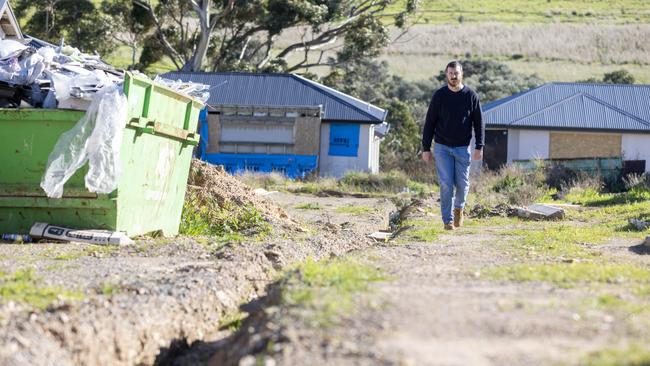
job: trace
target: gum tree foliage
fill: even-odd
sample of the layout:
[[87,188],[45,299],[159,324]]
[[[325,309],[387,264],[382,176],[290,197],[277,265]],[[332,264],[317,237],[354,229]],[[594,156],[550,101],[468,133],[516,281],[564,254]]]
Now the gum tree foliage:
[[102,16],[92,0],[18,0],[11,3],[18,18],[24,21],[23,31],[32,36],[57,44],[64,38],[66,44],[73,45],[87,52],[103,54],[113,49],[113,43],[106,40],[107,27]]
[[139,50],[143,47],[145,42],[151,34],[154,24],[147,10],[135,4],[133,0],[103,0],[100,7],[101,12],[105,15],[104,20],[107,40],[117,44],[122,44],[128,46],[131,50],[131,62],[130,69],[138,68],[136,57]]
[[[468,85],[477,92],[483,104],[506,97],[519,92],[530,89],[542,84],[543,82],[537,75],[526,75],[513,72],[507,65],[499,63],[495,61],[479,60],[460,60],[463,66],[464,84]],[[439,86],[443,86],[446,81],[445,70],[441,70],[435,78]]]
[[635,80],[634,76],[628,71],[624,69],[620,69],[604,74],[602,78],[591,78],[578,81],[578,82],[583,83],[595,83],[618,84],[634,84]]
[[[415,12],[419,0],[409,0],[405,2],[394,0],[162,0],[155,2],[148,0],[133,0],[137,5],[147,10],[155,26],[155,33],[145,43],[141,63],[145,66],[158,60],[163,55],[168,56],[177,68],[188,71],[195,71],[207,69],[216,71],[233,70],[292,72],[322,65],[335,66],[355,58],[376,56],[380,50],[388,44],[389,36],[383,15],[388,6],[394,3],[404,4],[402,10],[393,16],[392,22],[400,28],[408,25],[408,16]],[[290,28],[299,34],[299,39],[293,43],[278,45],[278,36]],[[327,56],[325,51],[330,51],[335,57]]]
[[386,61],[379,62],[368,58],[363,58],[342,63],[341,67],[333,71],[322,80],[323,83],[336,89],[388,110],[387,122],[392,126],[381,145],[381,166],[386,167],[398,166],[402,162],[416,160],[416,154],[420,146],[420,127],[416,119],[417,111],[422,109],[421,102],[423,91],[419,89],[419,84],[406,81],[398,76],[390,75]]
[[605,73],[603,77],[603,82],[611,84],[634,84],[635,80],[634,76],[631,73],[624,69],[613,71],[609,73]]

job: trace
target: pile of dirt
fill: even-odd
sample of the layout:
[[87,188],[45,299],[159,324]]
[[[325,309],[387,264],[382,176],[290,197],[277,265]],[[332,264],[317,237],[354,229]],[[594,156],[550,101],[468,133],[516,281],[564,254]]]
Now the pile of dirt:
[[188,194],[193,194],[197,196],[202,203],[207,203],[215,200],[220,207],[250,207],[254,208],[260,212],[264,219],[273,224],[288,229],[295,229],[299,227],[296,221],[291,218],[283,209],[273,202],[263,197],[258,195],[249,187],[226,172],[222,166],[216,166],[197,159],[193,159],[190,170],[188,182]]

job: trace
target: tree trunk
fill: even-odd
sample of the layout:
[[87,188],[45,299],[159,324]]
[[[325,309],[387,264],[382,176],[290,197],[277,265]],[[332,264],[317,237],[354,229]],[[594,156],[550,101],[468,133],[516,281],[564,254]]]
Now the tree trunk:
[[191,57],[183,67],[183,71],[201,71],[207,52],[209,45],[212,29],[210,20],[210,13],[212,6],[212,0],[201,0],[200,5],[196,4],[194,8],[200,20],[200,37],[198,42]]

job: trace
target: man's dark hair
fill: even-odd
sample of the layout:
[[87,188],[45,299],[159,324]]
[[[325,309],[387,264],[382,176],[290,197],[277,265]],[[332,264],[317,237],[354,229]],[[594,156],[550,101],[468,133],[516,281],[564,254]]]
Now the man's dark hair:
[[462,71],[463,69],[462,64],[458,61],[452,61],[448,63],[445,69],[445,71],[451,68],[453,69],[458,68]]

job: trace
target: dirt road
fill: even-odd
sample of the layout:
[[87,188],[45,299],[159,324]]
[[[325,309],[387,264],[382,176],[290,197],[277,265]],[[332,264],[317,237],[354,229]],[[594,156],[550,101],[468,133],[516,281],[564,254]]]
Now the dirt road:
[[[276,193],[270,196],[303,226],[299,232],[279,232],[260,241],[224,244],[203,238],[147,239],[131,247],[104,250],[84,245],[3,245],[0,249],[2,291],[12,296],[28,287],[37,289],[33,296],[56,296],[43,308],[25,307],[20,302],[4,301],[0,308],[0,363],[10,365],[63,365],[67,364],[108,365],[156,364],[161,365],[518,365],[571,365],[626,364],[617,351],[625,357],[645,352],[644,361],[650,339],[650,255],[639,244],[641,235],[609,224],[648,207],[586,208],[570,212],[566,221],[548,223],[531,222],[510,218],[470,219],[464,228],[454,232],[442,232],[435,196],[403,210],[401,232],[392,242],[372,242],[364,235],[388,226],[389,213],[395,209],[395,200],[384,198],[322,197],[305,194]],[[351,306],[327,323],[314,322],[313,311],[282,302],[285,280],[273,281],[307,257],[352,259],[382,274],[380,281],[369,283],[369,290],[354,292]],[[229,330],[223,328],[240,302],[251,301],[241,309],[251,316]],[[605,350],[605,356],[620,357],[609,363],[591,362],[590,353]]]
[[[381,269],[387,279],[373,285],[370,291],[358,295],[354,313],[343,315],[336,324],[325,328],[315,327],[301,320],[300,312],[286,311],[263,317],[243,327],[257,322],[256,329],[277,329],[285,343],[275,350],[250,350],[228,360],[227,364],[252,364],[253,360],[285,365],[310,364],[355,365],[359,364],[418,365],[569,365],[588,364],[596,351],[615,349],[627,350],[632,345],[647,345],[650,338],[650,297],[647,292],[650,256],[638,247],[639,238],[612,238],[597,246],[588,243],[560,244],[560,254],[522,252],[521,243],[526,230],[535,231],[544,230],[545,224],[504,218],[468,220],[468,226],[453,232],[442,232],[435,229],[441,225],[436,202],[431,199],[410,211],[407,223],[412,226],[392,242],[348,255]],[[280,195],[274,198],[294,215],[306,220],[324,217],[339,221],[350,219],[335,211],[346,199]],[[499,278],[499,269],[519,269],[522,263],[531,267],[548,266],[553,270],[559,268],[570,280],[549,278],[538,281]],[[615,270],[631,266],[642,271],[643,276],[633,278],[624,273],[603,279],[571,280],[571,271],[582,270],[583,263],[587,271],[614,265]],[[236,343],[227,343],[242,348],[251,347],[250,339],[240,336]],[[570,214],[567,221],[550,225],[586,225]],[[319,204],[318,209],[295,209],[316,200]],[[583,250],[590,250],[586,258],[578,254]],[[286,325],[274,328],[273,323]]]

